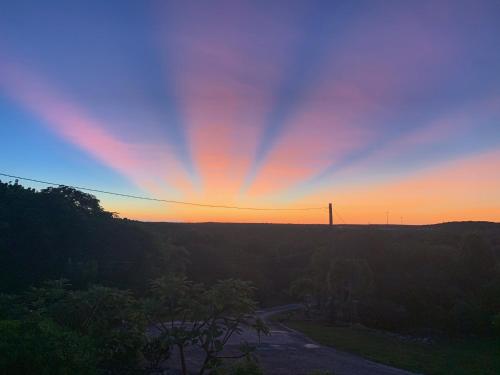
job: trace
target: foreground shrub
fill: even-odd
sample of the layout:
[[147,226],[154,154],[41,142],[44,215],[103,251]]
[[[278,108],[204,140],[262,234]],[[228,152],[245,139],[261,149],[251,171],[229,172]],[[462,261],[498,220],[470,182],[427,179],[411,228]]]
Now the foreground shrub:
[[494,317],[492,323],[495,332],[499,337],[500,335],[500,313],[495,316]]
[[73,374],[78,375],[97,374],[97,359],[95,350],[90,340],[62,328],[48,319],[36,321],[26,321],[6,320],[0,321],[0,372],[5,375],[12,374],[68,375]]
[[264,373],[262,369],[256,360],[250,356],[247,356],[243,359],[238,361],[233,364],[227,369],[220,369],[215,372],[219,375],[263,375]]
[[[46,282],[43,286],[31,289],[23,295],[15,296],[0,295],[0,320],[3,320],[1,339],[2,353],[10,353],[0,365],[0,373],[5,373],[6,369],[20,367],[11,373],[44,373],[45,366],[50,374],[80,373],[80,357],[85,364],[86,352],[91,354],[93,366],[98,368],[100,372],[125,374],[134,372],[144,367],[144,357],[142,351],[146,341],[145,323],[140,303],[127,291],[99,286],[92,286],[85,290],[70,290],[71,286],[64,280]],[[73,361],[74,350],[78,353],[81,348],[85,355],[78,354]],[[36,371],[28,371],[31,365]],[[82,373],[89,373],[86,368]]]
[[[224,360],[230,357],[222,356],[223,349],[233,334],[241,332],[243,324],[247,324],[252,317],[257,303],[253,298],[253,288],[249,283],[234,279],[222,280],[209,287],[193,283],[183,276],[170,274],[158,279],[152,283],[151,294],[144,304],[147,320],[152,323],[159,334],[159,340],[148,347],[148,358],[153,358],[158,363],[162,362],[162,351],[166,360],[170,354],[168,347],[174,347],[179,351],[180,365],[183,375],[188,373],[185,355],[185,348],[192,345],[199,347],[204,353],[203,363],[198,373],[220,373]],[[244,345],[240,348],[240,353],[230,358],[240,358],[250,353],[254,349]],[[267,332],[266,326],[260,320],[259,324],[252,325],[258,334]]]

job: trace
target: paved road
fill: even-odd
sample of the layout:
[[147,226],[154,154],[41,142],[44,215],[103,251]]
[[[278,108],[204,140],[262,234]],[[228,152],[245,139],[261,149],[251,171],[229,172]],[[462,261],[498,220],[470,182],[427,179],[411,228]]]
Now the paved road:
[[[300,305],[287,305],[258,311],[258,315],[271,327],[271,335],[262,337],[256,352],[259,362],[265,370],[265,374],[274,375],[305,375],[314,370],[330,370],[336,375],[409,375],[413,373],[370,361],[355,355],[336,350],[332,348],[323,346],[318,344],[302,334],[291,329],[281,324],[271,322],[269,318],[275,314],[300,308]],[[254,344],[258,344],[258,338],[255,332],[250,329],[244,329],[240,335],[235,335],[227,345],[228,353],[234,352],[243,341]],[[192,369],[199,368],[200,358],[196,350],[190,350],[187,354],[188,362],[188,368]]]

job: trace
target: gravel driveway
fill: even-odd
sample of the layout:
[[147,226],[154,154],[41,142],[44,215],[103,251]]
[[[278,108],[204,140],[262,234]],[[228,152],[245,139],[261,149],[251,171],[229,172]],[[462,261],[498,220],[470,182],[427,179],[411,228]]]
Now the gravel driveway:
[[[361,357],[318,344],[302,334],[291,329],[281,324],[272,322],[268,319],[275,314],[300,308],[300,305],[286,305],[258,311],[258,315],[271,327],[271,335],[262,337],[259,346],[257,334],[250,329],[245,328],[241,334],[233,336],[227,346],[227,352],[231,353],[236,351],[240,344],[245,341],[257,345],[256,355],[266,374],[273,375],[305,375],[315,370],[328,370],[337,375],[409,375],[413,373],[374,362]],[[189,348],[186,353],[188,369],[195,371],[201,362],[201,354],[194,348]],[[175,352],[170,365],[175,366],[178,361],[177,355]]]

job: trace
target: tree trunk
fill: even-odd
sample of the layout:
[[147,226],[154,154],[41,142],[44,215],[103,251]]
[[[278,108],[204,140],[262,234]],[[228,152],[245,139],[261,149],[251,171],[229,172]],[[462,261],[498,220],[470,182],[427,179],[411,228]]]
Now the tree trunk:
[[184,347],[182,345],[178,345],[180,356],[181,361],[182,373],[184,375],[188,375],[185,359],[184,351]]
[[206,369],[206,367],[210,359],[209,355],[207,355],[201,368],[199,372],[199,375],[203,375]]

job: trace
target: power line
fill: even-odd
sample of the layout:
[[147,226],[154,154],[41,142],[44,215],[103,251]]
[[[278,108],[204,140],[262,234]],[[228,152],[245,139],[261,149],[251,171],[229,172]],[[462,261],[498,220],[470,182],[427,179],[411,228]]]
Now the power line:
[[224,205],[207,204],[192,202],[172,200],[156,198],[126,194],[90,188],[63,184],[47,181],[12,175],[0,172],[0,176],[3,176],[15,179],[39,183],[52,186],[65,186],[80,190],[111,195],[135,199],[183,205],[196,206],[200,207],[228,209],[266,211],[295,211],[318,210],[326,210],[328,207],[318,207],[296,208],[269,208],[247,207]]
[[333,208],[333,212],[339,217],[343,224],[347,224],[346,223],[336,208]]

